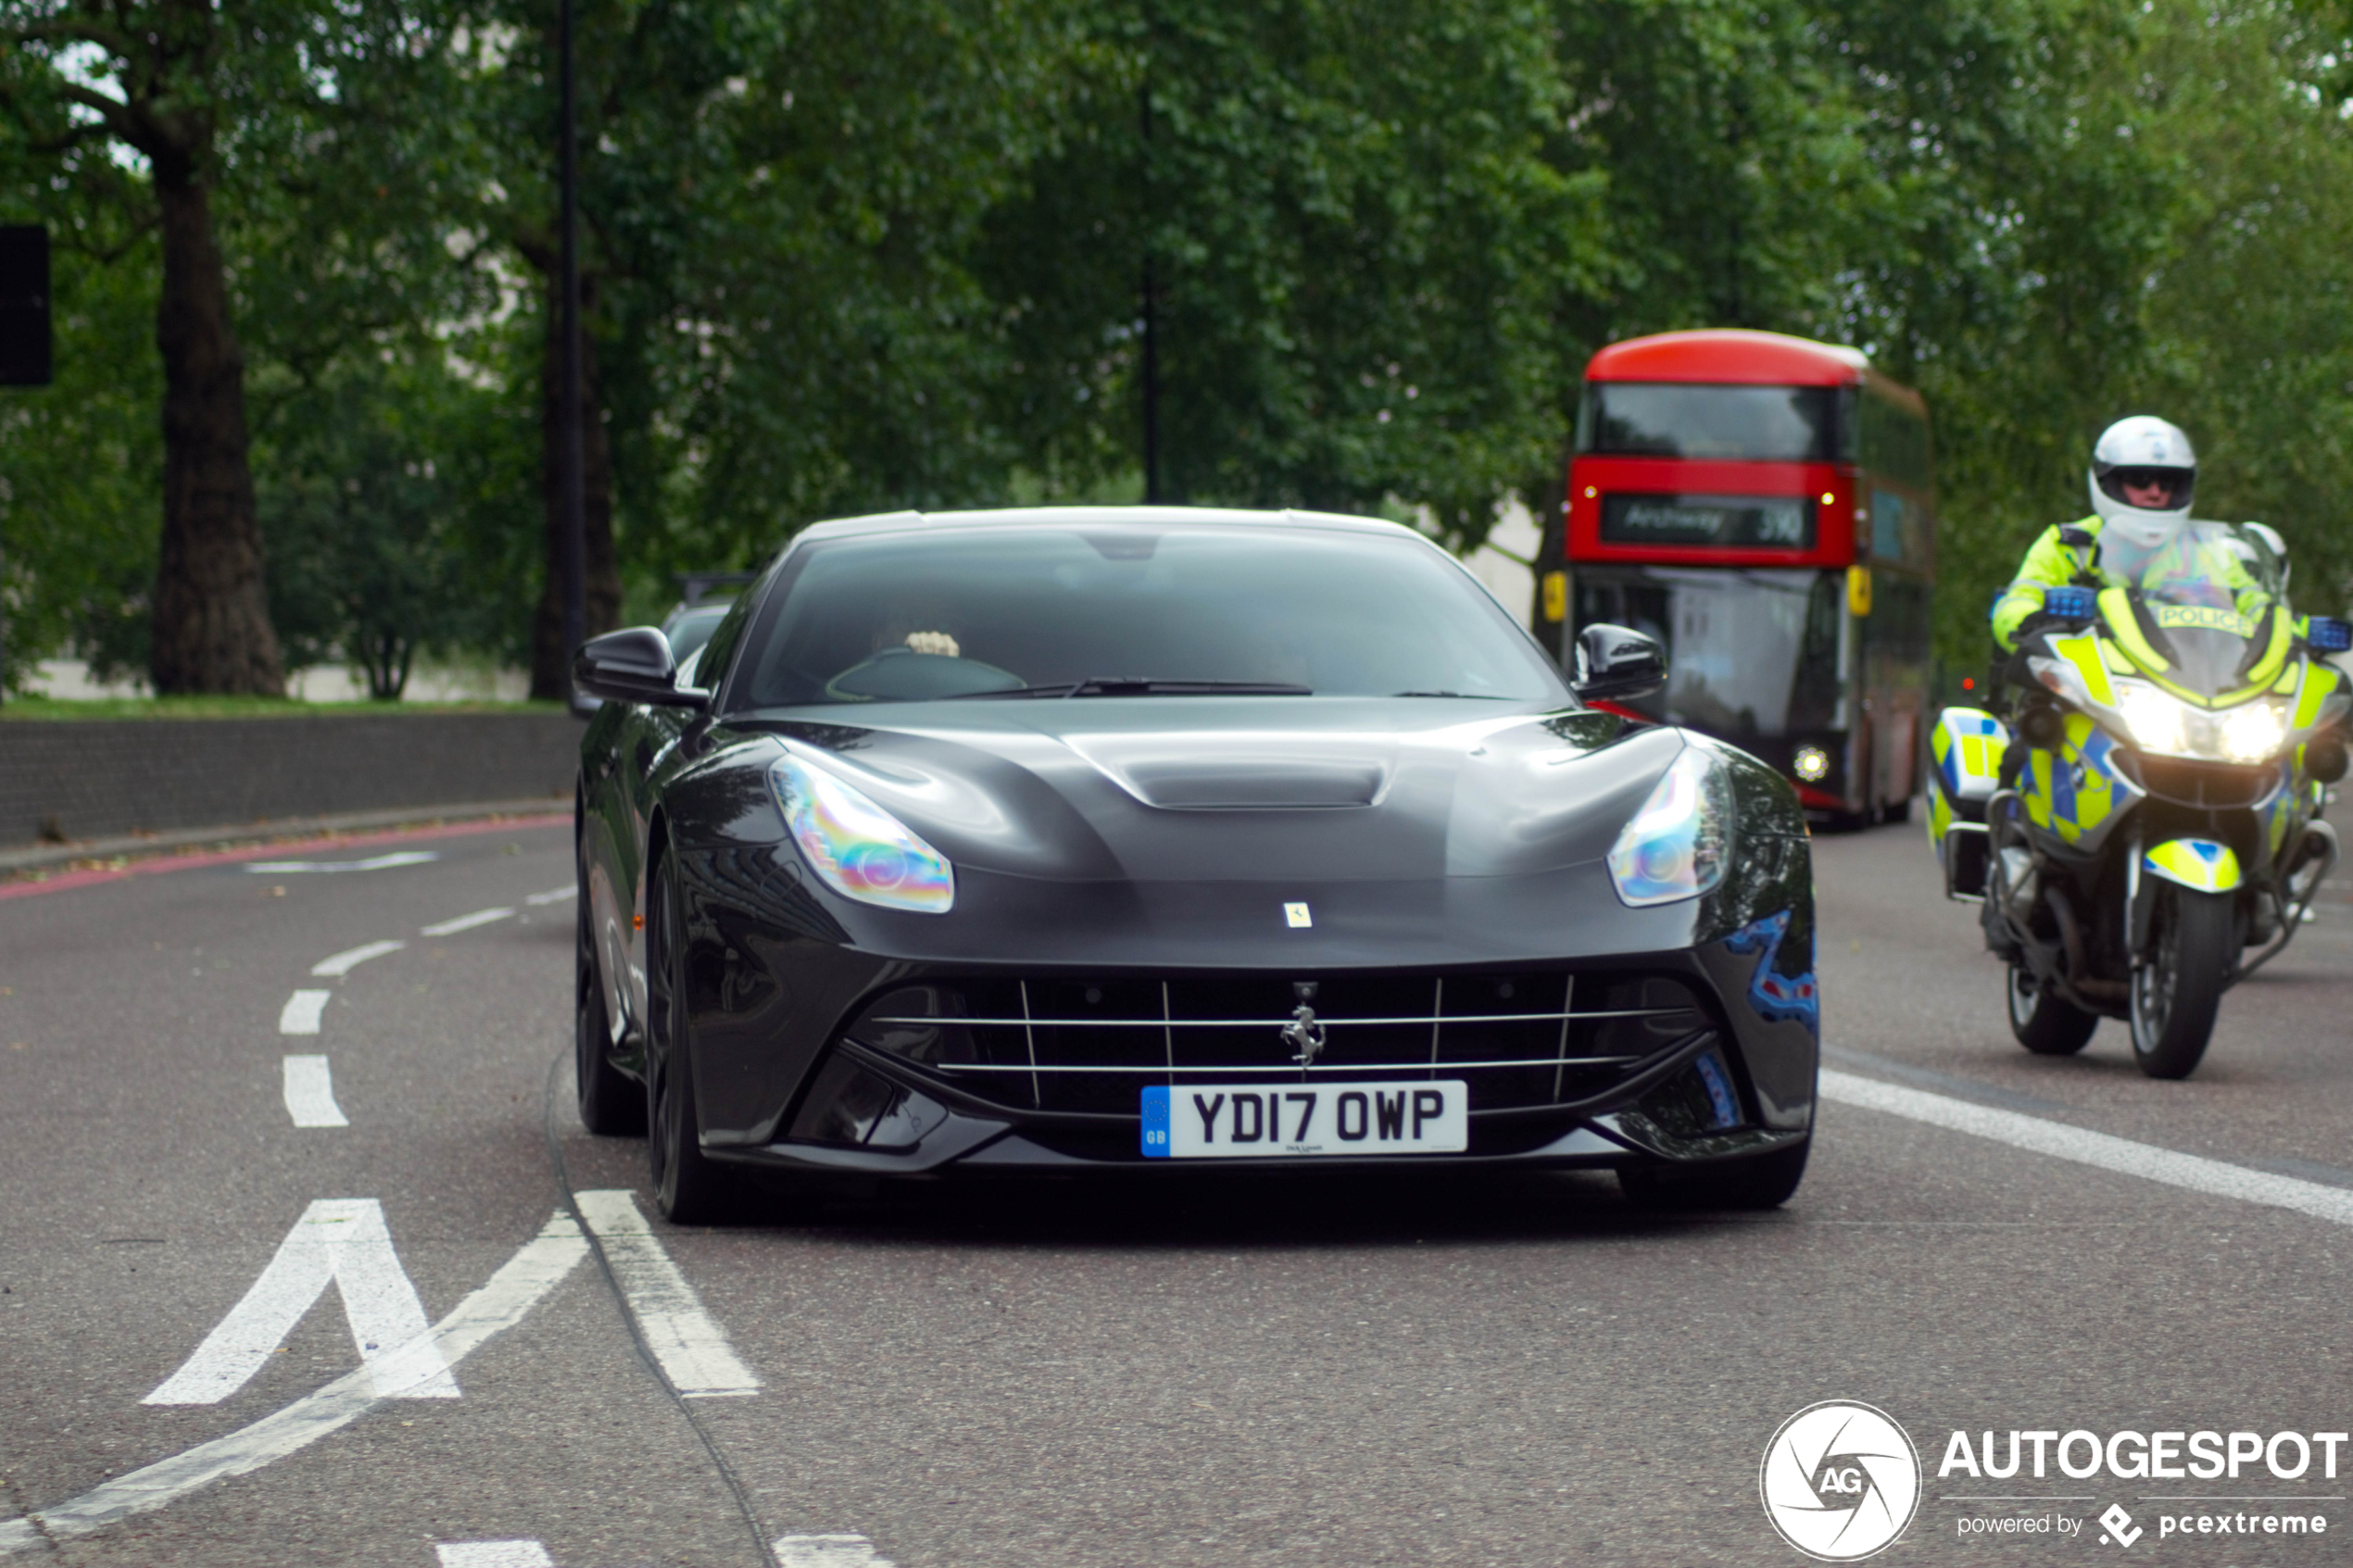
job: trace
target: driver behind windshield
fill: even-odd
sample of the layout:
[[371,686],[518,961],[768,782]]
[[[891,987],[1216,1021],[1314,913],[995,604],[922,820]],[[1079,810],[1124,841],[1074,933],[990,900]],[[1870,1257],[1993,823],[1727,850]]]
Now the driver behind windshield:
[[[2127,581],[2115,569],[2120,560],[2149,560],[2176,540],[2189,523],[2197,462],[2186,433],[2166,420],[2143,414],[2113,423],[2095,443],[2088,478],[2094,515],[2047,529],[2027,554],[2015,579],[1996,601],[1992,611],[1992,633],[2006,654],[2017,651],[2020,637],[2044,624],[2044,590],[2062,585],[2120,586]],[[2234,539],[2234,553],[2208,563],[2214,577],[2244,601],[2250,596],[2284,599],[2284,548],[2275,533],[2260,524],[2246,524]]]

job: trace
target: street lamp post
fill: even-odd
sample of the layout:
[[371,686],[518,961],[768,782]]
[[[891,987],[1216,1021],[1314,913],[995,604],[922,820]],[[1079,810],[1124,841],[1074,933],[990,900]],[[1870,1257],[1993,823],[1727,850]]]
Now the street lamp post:
[[559,31],[560,75],[560,330],[558,405],[559,523],[563,618],[564,665],[569,678],[570,662],[585,637],[585,553],[584,450],[581,370],[582,356],[577,237],[577,170],[573,0],[560,0]]

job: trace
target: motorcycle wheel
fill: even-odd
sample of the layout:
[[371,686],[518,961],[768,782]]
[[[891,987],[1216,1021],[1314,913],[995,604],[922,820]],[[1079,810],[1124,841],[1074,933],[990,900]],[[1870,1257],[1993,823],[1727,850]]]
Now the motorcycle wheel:
[[2183,1079],[2196,1068],[2208,1046],[2234,950],[2232,904],[2226,896],[2196,892],[2166,883],[2160,886],[2152,910],[2148,952],[2133,967],[2131,984],[2131,1033],[2135,1061],[2145,1074],[2159,1079]]
[[2048,1056],[2072,1055],[2081,1051],[2091,1041],[2100,1015],[2079,1009],[2057,997],[2043,991],[2033,972],[2015,963],[2007,968],[2007,999],[2010,1026],[2018,1042],[2032,1053]]

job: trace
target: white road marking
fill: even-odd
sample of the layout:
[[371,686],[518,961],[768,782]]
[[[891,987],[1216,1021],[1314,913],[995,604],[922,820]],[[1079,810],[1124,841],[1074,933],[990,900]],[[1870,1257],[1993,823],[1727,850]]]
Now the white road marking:
[[232,1395],[257,1373],[331,1285],[337,1286],[351,1336],[380,1398],[459,1398],[459,1388],[434,1344],[417,1291],[398,1261],[379,1203],[373,1199],[321,1199],[311,1203],[255,1284],[178,1371],[142,1401],[150,1405],[210,1404]]
[[562,887],[528,896],[525,900],[526,904],[535,907],[552,904],[573,897],[576,893],[576,884],[567,884]]
[[324,989],[299,989],[293,992],[283,1008],[279,1023],[279,1033],[291,1035],[315,1035],[321,1032],[321,1015],[333,993]]
[[388,853],[366,859],[348,861],[278,861],[249,863],[245,870],[255,874],[329,873],[372,871],[437,861],[438,852],[411,850]]
[[536,1539],[508,1540],[447,1543],[436,1543],[440,1568],[553,1568],[553,1562],[543,1544]]
[[[218,1480],[254,1472],[347,1425],[382,1400],[379,1386],[394,1358],[384,1358],[377,1367],[358,1369],[301,1399],[235,1432],[106,1483],[57,1507],[0,1524],[0,1555],[45,1546],[53,1538],[89,1534],[134,1514],[161,1508]],[[569,1216],[558,1214],[486,1282],[430,1330],[424,1343],[446,1372],[490,1338],[517,1323],[567,1276],[586,1254],[586,1243]],[[425,1358],[401,1357],[399,1365],[422,1369]]]
[[674,1386],[686,1398],[741,1397],[757,1393],[761,1384],[738,1359],[686,1280],[662,1248],[628,1190],[596,1190],[577,1194],[581,1212],[595,1234],[648,1345]]
[[1872,1109],[2050,1156],[2211,1196],[2290,1210],[2336,1224],[2353,1226],[2353,1191],[2179,1152],[2070,1125],[1826,1069],[1819,1075],[1824,1098]]
[[478,911],[445,922],[421,928],[421,934],[429,936],[448,935],[512,916],[516,911],[510,908],[496,908]]
[[772,1545],[782,1568],[896,1568],[890,1560],[878,1556],[869,1537],[855,1534],[834,1534],[826,1535],[788,1535],[778,1537]]
[[314,976],[338,978],[346,974],[360,963],[404,949],[406,943],[398,940],[380,940],[333,955],[312,967],[310,973]]
[[298,1128],[344,1127],[349,1124],[334,1099],[328,1057],[321,1055],[288,1055],[283,1058],[283,1099],[294,1123]]

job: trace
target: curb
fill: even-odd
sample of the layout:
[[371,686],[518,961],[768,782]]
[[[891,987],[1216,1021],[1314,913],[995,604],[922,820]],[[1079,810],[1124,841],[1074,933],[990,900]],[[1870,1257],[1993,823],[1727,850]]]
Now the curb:
[[157,834],[117,836],[62,844],[0,847],[0,879],[11,873],[87,861],[113,861],[144,859],[189,849],[248,844],[262,844],[352,833],[476,822],[510,817],[544,817],[559,813],[569,816],[568,803],[551,796],[519,799],[259,821],[240,825],[176,830]]

